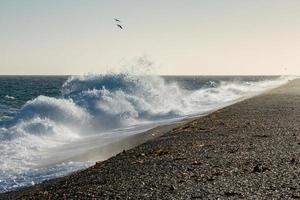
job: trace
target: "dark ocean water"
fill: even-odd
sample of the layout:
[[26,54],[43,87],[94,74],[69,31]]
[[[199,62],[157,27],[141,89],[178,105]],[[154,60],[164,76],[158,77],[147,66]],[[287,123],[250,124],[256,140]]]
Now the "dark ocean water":
[[[149,129],[161,124],[170,123],[188,117],[199,115],[233,103],[239,99],[253,96],[287,82],[288,77],[274,77],[210,76],[169,76],[165,77],[153,76],[134,76],[126,74],[110,74],[106,75],[90,75],[77,77],[57,76],[0,76],[0,193],[20,187],[38,183],[44,180],[64,175],[73,171],[87,167],[91,164],[88,159],[83,162],[74,161],[61,164],[61,160],[68,159],[95,147],[114,140],[115,138],[129,136]],[[81,144],[73,151],[64,151],[62,147],[71,144]],[[45,165],[40,164],[50,160],[54,162]],[[99,141],[96,145],[94,141]]]
[[[0,120],[2,117],[9,118],[13,117],[16,112],[28,101],[33,99],[41,95],[58,98],[58,97],[62,96],[62,91],[61,93],[62,86],[67,80],[69,76],[0,76]],[[195,90],[203,88],[218,87],[222,81],[228,82],[232,81],[237,82],[247,81],[248,82],[256,82],[266,80],[275,80],[279,78],[278,76],[165,76],[164,78],[167,83],[177,82],[182,88],[189,90]]]
[[12,117],[16,111],[22,107],[26,102],[35,98],[41,95],[52,97],[59,97],[61,94],[61,88],[63,84],[67,79],[67,76],[0,76],[0,117]]

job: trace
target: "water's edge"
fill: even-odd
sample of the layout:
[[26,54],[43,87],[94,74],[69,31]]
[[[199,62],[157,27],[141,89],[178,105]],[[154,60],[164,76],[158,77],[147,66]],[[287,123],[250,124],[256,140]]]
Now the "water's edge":
[[[183,126],[188,123],[195,120],[214,113],[219,111],[227,107],[232,106],[243,101],[262,95],[266,94],[272,91],[284,86],[288,84],[289,82],[286,83],[265,91],[258,94],[247,97],[240,98],[223,106],[203,114],[185,119],[167,124],[157,126],[147,131],[135,134],[122,139],[114,143],[111,143],[89,151],[84,153],[85,154],[78,155],[63,161],[64,162],[69,162],[75,160],[81,161],[85,161],[87,157],[92,160],[98,160],[94,163],[102,162],[111,158],[124,151],[132,149],[138,146],[151,140],[162,136],[172,130],[179,127]],[[15,191],[24,190],[37,186],[40,184],[47,183],[61,179],[61,178],[69,176],[75,173],[80,173],[80,171],[88,170],[88,169],[93,167],[94,165],[90,166],[90,167],[76,171],[70,173],[65,175],[44,181],[33,186],[28,186],[16,188],[16,190],[12,190],[4,193],[10,193]],[[101,153],[101,158],[98,157],[100,151]]]
[[[143,131],[126,137],[120,138],[112,142],[106,144],[99,147],[94,148],[84,152],[67,158],[63,160],[56,160],[56,162],[50,162],[51,164],[50,166],[61,163],[66,163],[76,161],[83,162],[89,160],[93,162],[104,161],[112,157],[125,150],[125,151],[133,148],[150,140],[161,136],[165,134],[175,128],[181,126],[194,120],[208,115],[219,110],[250,98],[264,94],[270,91],[287,84],[285,83],[274,88],[253,94],[253,93],[227,103],[205,113],[200,114],[170,122],[166,122],[159,124],[155,124],[154,127],[147,131]],[[74,173],[78,173],[78,171],[75,171],[68,174],[63,175],[53,179],[49,179],[45,181],[41,182],[41,183],[67,176]],[[48,167],[49,163],[45,162],[44,165],[40,165],[39,168]],[[23,187],[15,188],[16,190],[20,190],[28,186]],[[81,170],[86,170],[86,168]]]

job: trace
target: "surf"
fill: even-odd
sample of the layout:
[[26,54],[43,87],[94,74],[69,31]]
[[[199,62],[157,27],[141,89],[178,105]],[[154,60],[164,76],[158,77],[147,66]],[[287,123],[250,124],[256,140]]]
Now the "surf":
[[98,149],[98,158],[106,158],[107,152],[102,152],[101,148],[123,139],[163,124],[167,124],[197,116],[217,109],[233,103],[243,98],[247,98],[286,83],[291,77],[280,77],[255,81],[246,81],[242,79],[237,79],[216,81],[207,79],[203,84],[197,85],[193,84],[193,89],[181,86],[177,81],[167,81],[167,78],[153,75],[134,75],[126,73],[113,73],[104,75],[96,75],[74,76],[68,78],[61,88],[61,95],[57,97],[39,96],[25,103],[12,119],[1,122],[0,135],[0,147],[1,151],[0,160],[0,184],[2,192],[21,186],[33,184],[71,172],[91,165],[95,159],[85,155],[94,149]]

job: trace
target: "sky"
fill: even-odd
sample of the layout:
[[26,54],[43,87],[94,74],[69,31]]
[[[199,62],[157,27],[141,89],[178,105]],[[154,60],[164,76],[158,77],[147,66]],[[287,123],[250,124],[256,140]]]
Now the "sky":
[[[285,74],[300,75],[300,0],[150,0],[20,0],[0,0],[0,75],[69,75],[93,73],[106,73],[120,71],[129,66],[139,65],[138,60],[144,59],[152,63],[156,73],[164,75],[278,75]],[[116,26],[113,18],[119,18],[125,29],[122,30]]]

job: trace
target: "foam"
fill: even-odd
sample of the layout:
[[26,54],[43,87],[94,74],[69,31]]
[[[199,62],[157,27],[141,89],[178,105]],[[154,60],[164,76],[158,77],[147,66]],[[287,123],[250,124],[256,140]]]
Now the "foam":
[[[164,120],[174,120],[189,116],[194,116],[223,106],[240,98],[252,96],[287,82],[289,78],[283,77],[276,79],[253,82],[240,81],[215,83],[210,81],[209,87],[201,88],[197,90],[187,90],[182,88],[176,83],[167,83],[160,76],[137,76],[126,74],[109,74],[105,75],[97,75],[75,76],[69,78],[62,87],[62,98],[40,96],[26,103],[13,119],[0,129],[0,168],[5,180],[9,182],[15,178],[16,174],[23,174],[30,171],[30,176],[35,176],[32,169],[39,167],[40,161],[48,158],[48,152],[54,153],[55,149],[71,142],[79,142],[83,139],[93,136],[109,138],[119,137],[118,133],[114,135],[116,129],[125,131],[128,127],[132,127],[147,123],[153,125]],[[39,170],[35,179],[29,181],[43,181],[48,174],[41,175]],[[127,134],[133,134],[137,131],[128,131]],[[11,188],[14,184],[8,184],[7,188]],[[31,182],[24,180],[27,184]]]

